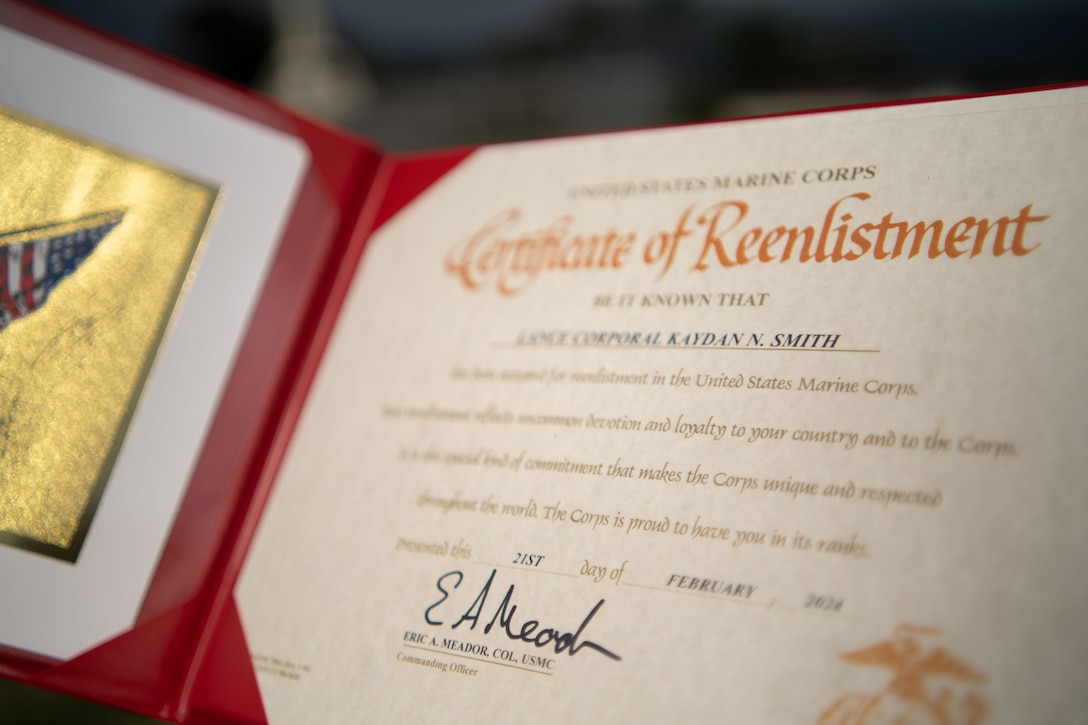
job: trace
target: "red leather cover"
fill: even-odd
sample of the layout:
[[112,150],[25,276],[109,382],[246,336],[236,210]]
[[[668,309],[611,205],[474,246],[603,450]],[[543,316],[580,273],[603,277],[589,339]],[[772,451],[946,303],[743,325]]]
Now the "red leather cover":
[[177,722],[261,722],[265,720],[231,591],[262,496],[258,490],[268,479],[260,475],[276,429],[326,303],[337,268],[380,162],[379,152],[361,140],[286,111],[268,101],[44,11],[24,5],[0,2],[0,24],[298,138],[310,148],[311,162],[196,467],[133,629],[69,661],[61,662],[0,646],[0,674],[20,681]]
[[195,470],[133,629],[64,663],[0,645],[0,674],[23,682],[161,718],[187,723],[262,723],[266,721],[232,590],[265,499],[369,233],[467,156],[472,148],[384,161],[376,149],[362,141],[285,110],[268,101],[41,9],[0,1],[0,24],[302,139],[312,154],[310,167]]

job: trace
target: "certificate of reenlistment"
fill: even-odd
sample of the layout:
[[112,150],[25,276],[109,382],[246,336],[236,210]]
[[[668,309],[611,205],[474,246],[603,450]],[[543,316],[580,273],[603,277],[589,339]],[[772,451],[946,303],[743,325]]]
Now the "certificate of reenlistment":
[[1088,156],[1088,92],[1063,90],[486,147],[477,151],[372,235],[344,305],[255,540],[237,593],[265,704],[272,722],[408,722],[1018,723],[1077,721],[1088,706],[1088,580],[1086,363],[1088,241],[1082,218]]

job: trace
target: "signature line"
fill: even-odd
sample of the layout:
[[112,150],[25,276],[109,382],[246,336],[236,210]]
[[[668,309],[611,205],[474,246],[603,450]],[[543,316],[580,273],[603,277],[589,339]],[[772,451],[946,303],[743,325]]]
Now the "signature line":
[[541,675],[552,676],[552,673],[532,669],[518,666],[470,656],[452,653],[447,651],[414,645],[407,645],[402,645],[402,647],[420,650],[438,654],[472,660],[477,662],[496,665]]

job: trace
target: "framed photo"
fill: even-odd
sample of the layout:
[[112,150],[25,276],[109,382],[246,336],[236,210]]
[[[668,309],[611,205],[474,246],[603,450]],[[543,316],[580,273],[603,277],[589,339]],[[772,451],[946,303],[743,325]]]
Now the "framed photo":
[[0,29],[0,292],[0,574],[6,585],[0,612],[0,643],[63,660],[128,629],[135,619],[200,450],[239,343],[309,163],[309,151],[297,139],[7,29]]

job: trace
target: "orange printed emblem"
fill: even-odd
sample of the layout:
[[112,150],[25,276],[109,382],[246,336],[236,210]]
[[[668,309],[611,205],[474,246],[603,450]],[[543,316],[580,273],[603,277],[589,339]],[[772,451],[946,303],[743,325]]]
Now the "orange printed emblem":
[[874,725],[878,723],[899,723],[903,725],[978,725],[984,721],[988,712],[987,701],[972,687],[987,681],[985,676],[926,639],[940,635],[941,630],[904,624],[897,627],[891,640],[863,649],[843,654],[841,658],[853,664],[887,668],[893,671],[892,679],[883,692],[874,695],[852,694],[841,697],[819,717],[819,725]]

